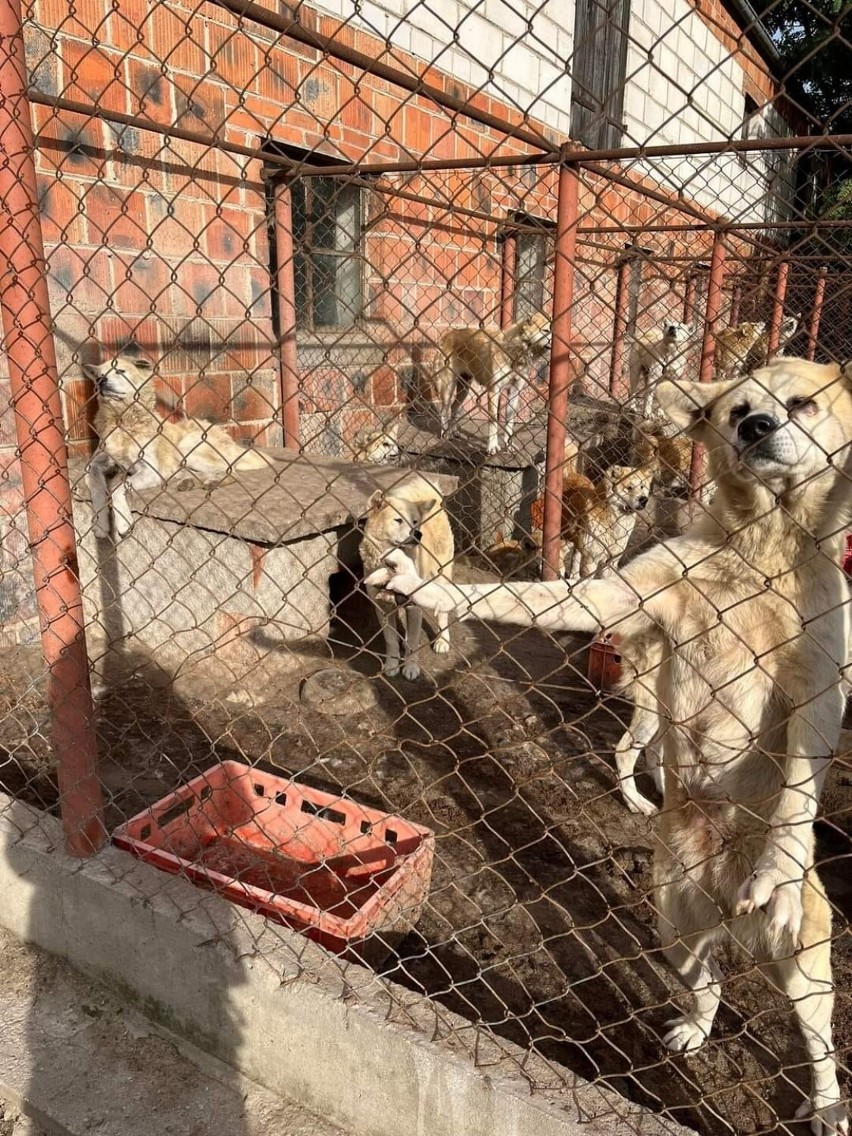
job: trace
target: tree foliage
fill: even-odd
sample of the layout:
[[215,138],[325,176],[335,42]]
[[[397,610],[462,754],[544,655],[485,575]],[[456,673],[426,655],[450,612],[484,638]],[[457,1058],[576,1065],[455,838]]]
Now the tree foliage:
[[852,4],[847,0],[777,0],[762,7],[761,19],[778,47],[787,76],[785,86],[788,94],[829,133],[852,133]]

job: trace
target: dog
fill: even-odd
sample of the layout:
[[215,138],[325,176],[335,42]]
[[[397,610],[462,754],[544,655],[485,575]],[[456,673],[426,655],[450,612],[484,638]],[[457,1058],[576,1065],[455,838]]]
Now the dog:
[[720,379],[728,378],[745,370],[747,361],[760,342],[766,340],[767,330],[765,321],[742,322],[718,331],[715,337],[715,367],[716,377]]
[[94,425],[99,443],[87,469],[97,538],[109,538],[112,527],[117,538],[127,535],[134,522],[127,498],[127,486],[138,491],[155,488],[170,480],[185,488],[187,484],[216,485],[227,479],[231,472],[268,468],[269,459],[257,451],[248,450],[232,440],[222,427],[201,419],[164,420],[157,414],[157,398],[154,387],[154,364],[144,356],[123,352],[101,364],[84,364],[84,373],[93,381],[98,399]]
[[476,553],[475,559],[482,567],[499,575],[504,579],[515,579],[532,580],[539,579],[541,574],[541,547],[533,538],[526,536],[519,540],[503,540],[497,542],[487,549]]
[[852,368],[781,357],[746,377],[711,383],[662,383],[657,402],[679,428],[705,447],[716,493],[708,511],[681,534],[633,558],[616,577],[567,582],[460,585],[419,579],[411,562],[392,554],[371,581],[427,610],[555,631],[617,634],[623,653],[650,651],[654,668],[643,678],[656,705],[665,709],[667,727],[661,736],[665,801],[658,825],[654,863],[655,904],[664,952],[693,996],[688,1011],[670,1023],[662,1041],[671,1052],[693,1052],[707,1039],[719,1007],[721,974],[712,956],[713,947],[729,936],[752,954],[771,983],[790,997],[812,1070],[809,1097],[799,1109],[815,1136],[847,1136],[849,1128],[838,1085],[831,1030],[834,995],[830,963],[831,912],[814,866],[813,825],[825,775],[839,740],[844,704],[840,677],[847,655],[849,593],[840,564],[842,539],[852,511]]
[[[769,357],[769,329],[765,321],[743,322],[721,330],[715,335],[715,370],[717,378],[722,379],[745,373],[757,366],[765,364]],[[783,317],[779,334],[779,346],[772,356],[783,354],[786,347],[798,330],[801,314]]]
[[399,421],[397,420],[387,425],[374,429],[366,429],[361,431],[356,435],[352,450],[353,460],[375,464],[383,464],[396,461],[401,456],[401,450],[399,442]]
[[629,375],[631,400],[644,419],[652,418],[655,388],[664,379],[678,379],[684,374],[686,355],[694,330],[693,324],[673,321],[667,321],[648,332],[637,335],[631,347],[629,358]]
[[[535,314],[529,319],[515,323],[502,330],[483,330],[467,328],[452,329],[444,334],[439,341],[435,385],[440,406],[441,435],[446,438],[455,427],[462,405],[473,384],[487,392],[489,423],[487,454],[493,455],[510,442],[513,435],[519,395],[531,364],[549,351],[551,343],[551,328],[549,320],[542,314]],[[499,420],[500,398],[504,389],[508,391],[503,424]]]
[[[366,573],[374,572],[389,549],[403,550],[421,576],[430,579],[440,574],[451,581],[453,572],[454,538],[440,492],[421,474],[410,474],[388,491],[378,491],[370,497],[366,510],[361,547],[361,558]],[[404,678],[412,682],[420,676],[420,668],[416,657],[421,637],[422,614],[418,608],[404,610],[405,632],[404,653],[401,648],[396,605],[382,600],[374,589],[367,590],[379,613],[385,645],[384,675],[395,678],[401,671]],[[431,645],[436,654],[447,654],[450,649],[449,619],[440,614],[437,618],[438,633]]]
[[653,419],[640,422],[634,429],[633,457],[637,466],[650,468],[653,472],[653,482],[667,488],[684,488],[688,483],[693,448],[690,440],[663,424]]
[[582,474],[566,473],[563,484],[561,534],[570,547],[565,559],[565,577],[572,579],[580,579],[612,572],[625,552],[634,529],[638,513],[645,508],[650,498],[653,470],[649,467],[614,466],[607,470],[597,485]]

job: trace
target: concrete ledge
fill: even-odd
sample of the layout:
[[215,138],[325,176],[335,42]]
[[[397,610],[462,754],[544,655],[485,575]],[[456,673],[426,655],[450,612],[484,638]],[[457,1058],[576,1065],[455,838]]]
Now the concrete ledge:
[[686,1129],[484,1031],[439,1006],[356,965],[346,964],[300,936],[140,863],[111,846],[86,862],[64,856],[60,826],[53,818],[0,794],[0,922],[14,934],[62,957],[136,1003],[152,1019],[266,1087],[363,1136],[541,1136],[676,1135]]

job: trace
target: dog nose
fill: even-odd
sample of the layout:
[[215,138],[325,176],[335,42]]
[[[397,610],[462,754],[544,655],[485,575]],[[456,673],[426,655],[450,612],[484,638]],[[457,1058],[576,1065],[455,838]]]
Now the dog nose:
[[414,540],[419,542],[422,538],[422,531],[419,529],[414,529],[412,532],[412,536]]
[[641,495],[638,499],[639,507],[644,508],[647,504],[649,499],[647,495]]
[[778,420],[772,415],[765,413],[756,413],[748,416],[739,424],[738,433],[740,440],[748,444],[759,442],[779,426]]

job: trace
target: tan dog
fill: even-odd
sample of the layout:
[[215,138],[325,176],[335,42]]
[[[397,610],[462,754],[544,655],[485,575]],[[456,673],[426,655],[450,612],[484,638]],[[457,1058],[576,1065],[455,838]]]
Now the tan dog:
[[[503,330],[453,329],[444,334],[439,343],[435,383],[440,404],[442,436],[447,436],[454,428],[463,402],[473,384],[487,392],[489,423],[487,454],[494,454],[512,439],[520,389],[532,363],[546,354],[551,344],[551,322],[542,314],[536,314],[527,320],[513,324]],[[500,397],[504,389],[508,391],[504,421],[501,427],[499,420]]]
[[[719,331],[715,338],[715,368],[717,377],[721,379],[744,373],[755,366],[766,364],[769,354],[769,329],[764,321],[752,322],[743,322]],[[779,334],[779,346],[773,357],[783,353],[786,346],[798,330],[800,315],[783,317]]]
[[353,447],[353,460],[366,463],[381,464],[392,462],[399,458],[401,453],[399,442],[399,419],[381,428],[361,430],[356,436]]
[[134,523],[126,492],[128,483],[133,490],[153,489],[170,480],[208,485],[219,483],[234,470],[244,471],[269,467],[269,458],[257,452],[249,451],[232,440],[224,429],[205,420],[188,418],[175,422],[165,421],[157,414],[157,398],[154,387],[154,364],[148,359],[137,355],[121,354],[99,365],[84,365],[84,371],[95,383],[98,400],[95,428],[99,443],[88,470],[96,537],[109,537],[111,514],[117,538],[126,535]]
[[667,429],[652,420],[643,423],[634,431],[634,457],[637,465],[649,468],[653,471],[654,481],[664,486],[687,486],[693,447],[688,437],[675,433],[667,432]]
[[709,510],[686,532],[634,558],[615,577],[578,583],[459,585],[418,579],[410,562],[393,556],[371,581],[434,611],[550,630],[616,633],[626,656],[651,651],[650,691],[670,723],[662,736],[665,792],[655,855],[655,903],[664,952],[692,994],[690,1010],[670,1023],[663,1043],[676,1053],[698,1048],[710,1033],[719,1003],[721,974],[713,958],[713,946],[729,936],[752,955],[769,981],[790,997],[812,1068],[809,1098],[799,1110],[816,1136],[845,1136],[849,1129],[839,1090],[831,1028],[834,995],[830,963],[831,913],[814,867],[813,825],[826,773],[839,739],[844,703],[840,681],[848,650],[848,585],[839,566],[843,534],[852,509],[852,385],[848,368],[781,358],[751,375],[727,382],[662,384],[658,402],[678,426],[706,448],[716,493]]
[[486,550],[477,554],[476,558],[488,570],[495,572],[504,579],[524,579],[528,580],[539,579],[541,574],[541,549],[538,543],[530,537],[525,537],[519,540],[509,540],[499,541]]
[[729,378],[738,373],[742,373],[751,354],[761,341],[765,341],[767,332],[765,321],[742,322],[718,331],[715,337],[715,369],[717,377],[721,379]]
[[629,361],[629,371],[631,399],[636,409],[644,419],[650,419],[653,413],[655,389],[664,378],[679,379],[684,373],[687,353],[694,331],[693,325],[675,321],[667,321],[658,327],[637,336],[631,347]]
[[570,545],[565,558],[565,576],[571,580],[612,572],[625,552],[636,523],[637,513],[647,506],[654,472],[650,467],[639,468],[615,466],[607,470],[597,486],[583,475],[569,473],[564,477],[562,508],[562,538]]
[[[366,573],[374,571],[390,548],[403,550],[423,578],[431,579],[440,574],[446,579],[452,580],[454,552],[453,535],[440,493],[424,475],[410,474],[388,491],[376,491],[368,502],[361,546],[361,557]],[[419,677],[420,667],[416,657],[421,637],[422,615],[419,609],[412,608],[400,613],[394,603],[382,602],[373,588],[368,590],[379,611],[386,651],[383,673],[393,678],[402,670],[403,677],[412,681]],[[449,620],[440,614],[437,618],[439,631],[432,645],[435,653],[444,654],[450,651]],[[397,619],[398,613],[405,619],[405,645],[402,653]]]

